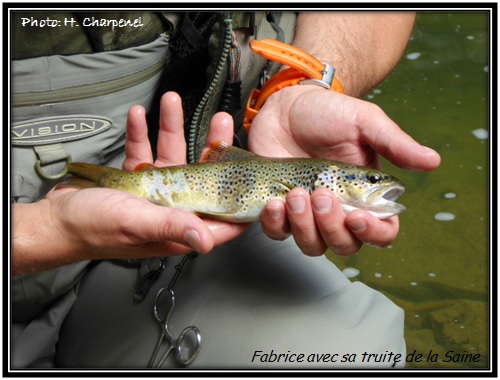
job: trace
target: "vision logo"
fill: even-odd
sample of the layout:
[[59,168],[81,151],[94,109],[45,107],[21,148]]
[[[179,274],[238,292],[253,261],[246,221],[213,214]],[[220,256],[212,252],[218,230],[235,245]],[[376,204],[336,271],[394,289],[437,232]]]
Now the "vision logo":
[[11,130],[11,144],[16,146],[23,145],[41,145],[57,143],[76,140],[89,137],[104,132],[110,128],[112,124],[111,120],[107,118],[99,116],[79,115],[64,116],[35,119],[12,125]]

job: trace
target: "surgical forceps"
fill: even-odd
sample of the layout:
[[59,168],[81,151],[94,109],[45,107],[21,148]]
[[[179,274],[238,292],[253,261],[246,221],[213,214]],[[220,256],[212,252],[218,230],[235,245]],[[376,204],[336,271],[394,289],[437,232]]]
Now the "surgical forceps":
[[[175,303],[175,297],[174,292],[171,288],[165,287],[159,290],[156,296],[153,311],[155,319],[157,320],[161,327],[162,331],[152,356],[148,365],[149,368],[161,368],[171,351],[175,348],[176,354],[176,358],[178,362],[185,366],[189,365],[197,356],[201,347],[201,335],[199,329],[194,326],[187,326],[176,339],[169,326],[170,318],[174,309]],[[171,306],[164,320],[160,317],[158,310],[160,299],[164,291],[170,292]],[[163,342],[166,338],[168,342],[169,346],[156,366],[154,364]],[[194,347],[188,347],[191,345],[189,339],[186,342],[185,340],[189,333],[195,338]],[[190,354],[186,357],[182,351],[190,351]]]

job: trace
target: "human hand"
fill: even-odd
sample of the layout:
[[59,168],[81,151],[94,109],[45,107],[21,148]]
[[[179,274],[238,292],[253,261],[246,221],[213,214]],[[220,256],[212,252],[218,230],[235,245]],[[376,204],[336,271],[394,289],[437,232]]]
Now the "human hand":
[[[435,169],[440,164],[440,157],[436,152],[419,144],[403,131],[377,106],[368,102],[312,86],[292,86],[279,91],[268,99],[252,123],[249,134],[249,147],[252,152],[263,156],[286,157],[312,157],[325,158],[379,168],[378,153],[398,166],[406,169],[428,171]],[[358,252],[364,242],[381,247],[389,245],[396,237],[399,229],[399,222],[397,216],[382,221],[362,209],[353,211],[346,216],[342,211],[338,201],[332,192],[321,189],[310,195],[302,189],[293,189],[288,196],[285,204],[278,200],[267,203],[261,219],[263,229],[270,238],[282,240],[292,233],[298,245],[306,255],[322,255],[328,248],[340,255],[348,255]]]
[[[247,225],[241,225],[201,219],[193,214],[172,208],[158,206],[128,193],[109,189],[95,188],[76,191],[68,187],[49,192],[47,197],[52,203],[52,211],[58,224],[58,228],[72,243],[72,252],[85,256],[91,254],[93,258],[131,258],[178,255],[194,250],[206,254],[215,247],[235,238],[244,231]],[[158,157],[154,162],[148,138],[145,110],[139,106],[132,107],[129,112],[127,125],[126,158],[123,165],[124,170],[132,170],[140,163],[146,162],[161,167],[186,163],[186,144],[184,138],[182,104],[178,94],[166,93],[162,99],[160,111],[160,128],[157,147]],[[217,141],[232,143],[232,118],[226,114],[218,114],[213,118],[207,144]]]

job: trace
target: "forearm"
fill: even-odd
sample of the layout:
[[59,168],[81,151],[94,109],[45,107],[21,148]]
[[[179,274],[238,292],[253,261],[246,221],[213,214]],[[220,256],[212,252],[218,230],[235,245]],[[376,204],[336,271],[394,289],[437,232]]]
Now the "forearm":
[[30,273],[42,271],[74,262],[79,261],[80,258],[73,256],[68,244],[54,223],[51,214],[49,201],[45,199],[37,203],[29,204],[15,204],[12,208],[12,255],[11,259],[13,275]]
[[214,221],[205,221],[191,213],[168,207],[161,207],[126,192],[101,188],[79,190],[67,188],[49,192],[44,200],[31,204],[13,204],[12,233],[12,270],[14,275],[37,272],[84,260],[138,258],[180,255],[194,250],[204,254],[210,252],[215,245],[220,245],[234,238],[243,232],[246,226]]
[[357,97],[362,96],[378,85],[391,71],[399,60],[406,46],[412,31],[415,18],[415,12],[301,12],[298,18],[295,38],[293,44],[314,56],[320,60],[329,64],[336,69],[336,75],[344,88],[346,94]]

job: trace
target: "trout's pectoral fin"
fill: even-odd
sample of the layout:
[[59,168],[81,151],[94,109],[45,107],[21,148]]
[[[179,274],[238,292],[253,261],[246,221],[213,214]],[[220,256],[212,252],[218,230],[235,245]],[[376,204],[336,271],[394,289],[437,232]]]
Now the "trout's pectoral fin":
[[96,183],[94,182],[79,178],[74,177],[76,178],[71,178],[56,185],[55,188],[56,190],[62,188],[69,188],[67,187],[79,189],[92,188],[98,187]]
[[274,190],[275,191],[278,193],[287,193],[294,188],[295,188],[295,186],[285,182],[279,180],[273,179],[272,182]]
[[212,219],[221,221],[230,222],[237,222],[238,218],[236,218],[234,213],[214,212],[205,212],[195,211],[194,214],[202,218]]

